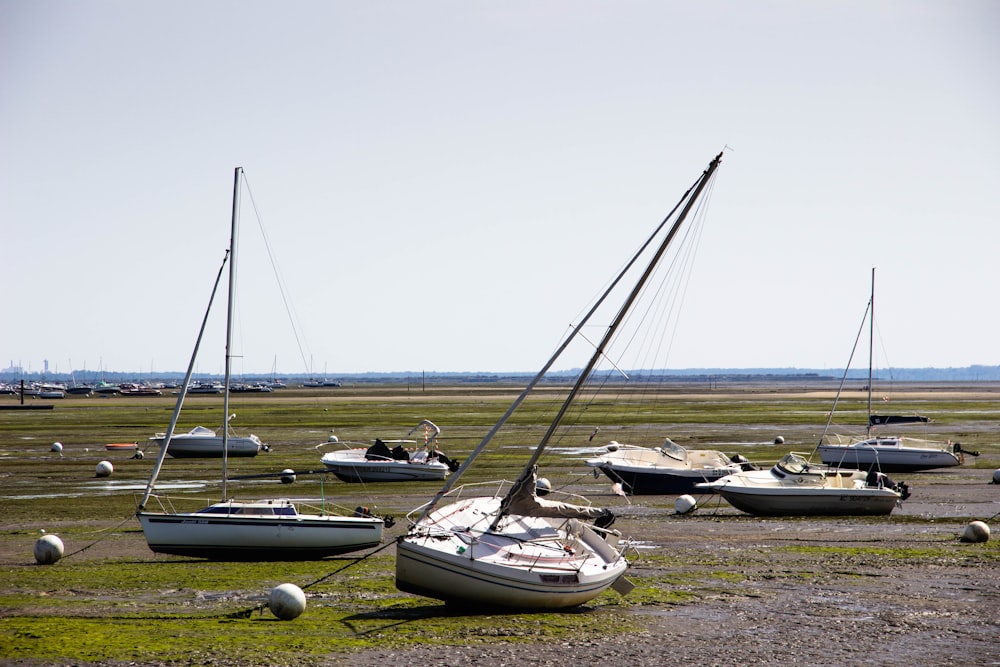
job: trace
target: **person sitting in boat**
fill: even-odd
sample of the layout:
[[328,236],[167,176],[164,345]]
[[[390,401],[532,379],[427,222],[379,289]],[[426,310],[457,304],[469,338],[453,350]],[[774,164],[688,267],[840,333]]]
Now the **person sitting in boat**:
[[368,460],[393,459],[393,452],[380,439],[376,439],[375,443],[366,450],[365,458]]

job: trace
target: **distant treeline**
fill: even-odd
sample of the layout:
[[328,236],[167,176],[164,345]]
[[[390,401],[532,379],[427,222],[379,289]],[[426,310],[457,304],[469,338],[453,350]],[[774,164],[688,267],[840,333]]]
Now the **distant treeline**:
[[[525,383],[534,373],[401,371],[389,372],[351,373],[318,376],[306,374],[281,375],[277,378],[268,374],[241,374],[234,377],[234,382],[252,383],[279,379],[291,385],[296,385],[313,379],[334,380],[346,383],[458,384]],[[767,381],[772,382],[838,382],[843,375],[843,370],[817,369],[769,368],[738,369],[734,368],[671,369],[626,371],[630,381],[655,382],[697,382],[714,383]],[[0,382],[14,384],[22,379],[26,382],[57,382],[65,384],[132,383],[176,382],[183,380],[184,372],[155,373],[76,371],[68,373],[20,373],[10,368],[0,373]],[[905,368],[879,369],[873,374],[876,381],[923,382],[1000,382],[1000,366],[975,365],[961,368]],[[576,376],[578,369],[550,372],[546,377],[546,382],[563,382]],[[868,369],[853,369],[847,374],[850,381],[867,381]],[[222,380],[222,375],[198,374],[196,380]],[[611,381],[625,381],[619,371],[607,371]]]

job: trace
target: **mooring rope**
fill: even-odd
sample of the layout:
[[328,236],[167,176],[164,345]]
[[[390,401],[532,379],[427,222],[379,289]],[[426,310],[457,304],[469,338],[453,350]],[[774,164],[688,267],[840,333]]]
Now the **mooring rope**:
[[120,523],[112,528],[104,530],[104,535],[93,542],[84,546],[79,549],[62,557],[64,558],[68,558],[76,555],[94,546],[102,541],[112,534],[118,531],[123,526],[134,518],[134,514],[127,517]]
[[[393,545],[401,538],[396,538],[360,557],[349,562],[342,567],[307,584],[300,587],[303,591],[322,582],[354,565],[362,562],[368,558]],[[254,612],[262,613],[264,608],[268,606],[268,603],[262,602],[250,608],[243,610],[226,614],[221,614],[214,617],[218,617],[231,619],[250,618]]]

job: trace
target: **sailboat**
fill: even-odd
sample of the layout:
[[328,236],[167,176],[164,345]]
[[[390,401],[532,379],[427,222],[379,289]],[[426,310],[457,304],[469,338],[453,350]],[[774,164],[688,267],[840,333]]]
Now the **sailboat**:
[[[226,334],[225,377],[223,395],[223,414],[228,416],[231,379],[231,353],[234,303],[237,229],[242,168],[235,169],[230,247],[219,270],[179,395],[157,459],[136,513],[149,547],[153,552],[222,560],[308,560],[346,553],[378,545],[382,539],[384,521],[361,508],[352,516],[301,513],[295,503],[288,499],[274,499],[243,502],[228,499],[193,512],[149,511],[146,506],[154,495],[155,485],[165,458],[173,445],[174,429],[189,387],[198,351],[215,295],[227,261],[229,265],[229,295]],[[221,436],[222,468],[222,497],[227,498],[228,428],[224,425]]]
[[[872,412],[875,269],[872,268],[871,295],[862,324],[863,330],[866,319],[869,326],[869,355],[867,397],[867,433],[864,439],[846,440],[839,436],[827,434],[833,415],[832,409],[817,450],[824,464],[839,467],[873,469],[885,472],[909,472],[957,466],[962,462],[964,453],[977,456],[979,452],[964,452],[959,443],[944,443],[893,435],[876,435],[875,430],[876,426],[921,423],[930,422],[929,417],[918,415],[879,415]],[[846,369],[840,385],[841,390],[847,374]],[[839,389],[834,404],[835,408],[840,395]]]
[[[396,586],[403,591],[460,605],[525,609],[561,609],[585,604],[609,588],[626,595],[633,586],[624,576],[628,566],[620,532],[610,528],[615,516],[609,510],[540,496],[537,466],[542,453],[634,304],[681,225],[712,178],[722,158],[720,152],[630,260],[505,413],[431,501],[408,515],[411,527],[397,543]],[[622,280],[642,268],[638,261],[650,252],[652,256],[603,335],[556,414],[515,481],[491,483],[485,495],[474,485],[454,486],[616,288]],[[453,502],[439,506],[446,496]],[[669,232],[662,236],[670,221]]]

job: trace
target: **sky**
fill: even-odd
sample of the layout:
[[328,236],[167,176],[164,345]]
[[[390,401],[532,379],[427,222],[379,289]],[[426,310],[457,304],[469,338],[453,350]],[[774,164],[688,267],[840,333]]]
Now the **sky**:
[[[244,168],[248,185],[240,215],[237,372],[328,375],[368,372],[529,372],[539,369],[579,312],[720,151],[724,154],[672,343],[669,368],[844,368],[865,309],[875,266],[878,330],[892,367],[999,365],[1000,233],[1000,3],[989,0],[726,1],[612,0],[238,1],[0,0],[0,368],[159,372],[185,370],[230,233],[234,167]],[[216,307],[195,370],[221,373],[225,353]]]

